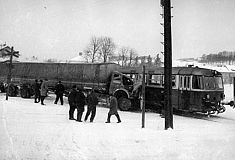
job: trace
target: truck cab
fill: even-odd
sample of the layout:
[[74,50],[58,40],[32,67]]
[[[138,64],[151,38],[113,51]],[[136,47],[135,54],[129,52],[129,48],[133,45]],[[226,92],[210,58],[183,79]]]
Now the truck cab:
[[110,95],[114,95],[117,99],[118,101],[118,105],[120,110],[128,110],[130,109],[132,105],[131,104],[131,95],[133,88],[133,84],[134,84],[132,80],[127,76],[119,72],[115,71],[111,74],[110,82],[108,90]]

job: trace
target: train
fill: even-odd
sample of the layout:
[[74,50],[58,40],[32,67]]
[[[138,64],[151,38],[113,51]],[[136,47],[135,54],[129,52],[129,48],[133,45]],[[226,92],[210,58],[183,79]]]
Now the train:
[[[177,110],[191,112],[199,112],[208,114],[223,113],[226,109],[223,102],[225,98],[223,80],[222,74],[215,70],[196,67],[172,67],[172,106],[174,110]],[[164,108],[164,68],[162,67],[155,68],[146,68],[145,81],[145,102],[148,108],[156,109],[160,109]],[[133,81],[141,81],[142,69],[140,68],[123,68],[121,72],[127,75],[133,79]],[[133,92],[137,95],[141,95],[141,90],[142,84],[135,88]],[[230,101],[227,105],[234,106],[234,102]]]

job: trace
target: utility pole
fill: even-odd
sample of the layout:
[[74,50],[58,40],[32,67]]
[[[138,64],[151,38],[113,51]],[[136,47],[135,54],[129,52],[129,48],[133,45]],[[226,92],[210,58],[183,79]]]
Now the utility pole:
[[145,66],[143,66],[143,70],[141,71],[143,71],[142,75],[143,73],[142,77],[143,75],[142,82],[142,91],[141,94],[142,92],[141,98],[141,102],[142,116],[142,128],[145,128]]
[[[233,102],[235,102],[235,77],[233,77]],[[235,104],[233,104],[233,108],[235,108]]]
[[11,48],[10,57],[9,63],[8,66],[9,64],[8,68],[9,70],[7,78],[7,87],[8,85],[6,96],[6,100],[8,100],[9,93],[11,80],[12,74],[12,66],[13,68],[12,62],[14,50],[12,46]]
[[164,87],[164,98],[165,118],[165,130],[169,129],[167,128],[172,128],[173,130],[173,117],[172,98],[172,48],[171,29],[171,1],[169,0],[161,0],[161,4],[163,5],[164,11],[164,54],[164,80],[165,78]]
[[12,65],[13,57],[13,56],[18,58],[19,56],[19,51],[14,51],[14,49],[12,46],[11,48],[8,46],[5,47],[0,49],[0,55],[5,56],[9,56],[10,58],[10,59],[0,63],[6,63],[7,66],[8,64],[8,68],[7,83],[7,88],[8,86],[7,90],[6,95],[6,100],[8,100],[9,93],[10,89],[10,86],[12,74],[13,63]]

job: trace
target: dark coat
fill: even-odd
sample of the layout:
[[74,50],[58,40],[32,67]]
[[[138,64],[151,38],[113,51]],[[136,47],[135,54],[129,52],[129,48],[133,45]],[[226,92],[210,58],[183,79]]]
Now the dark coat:
[[33,89],[35,93],[35,94],[39,95],[40,93],[40,87],[41,85],[37,82],[36,81],[33,85]]
[[93,92],[91,92],[87,97],[87,103],[88,107],[95,107],[98,103],[98,99],[95,93]]
[[82,108],[83,107],[84,108],[86,98],[84,94],[83,95],[82,91],[79,90],[76,95],[76,103],[78,107],[78,108]]
[[68,96],[68,100],[70,105],[76,106],[76,102],[77,90],[76,89],[72,89]]
[[55,86],[55,94],[56,94],[60,95],[64,93],[65,88],[63,84],[59,83]]
[[112,115],[117,114],[118,114],[117,110],[118,106],[118,103],[116,97],[112,96],[110,99],[110,109],[108,114]]

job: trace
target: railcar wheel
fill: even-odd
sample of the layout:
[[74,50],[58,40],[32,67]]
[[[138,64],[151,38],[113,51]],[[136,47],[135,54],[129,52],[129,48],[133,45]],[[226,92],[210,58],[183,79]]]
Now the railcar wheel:
[[128,111],[131,107],[131,101],[128,99],[124,97],[122,97],[118,99],[118,105],[120,110],[124,111]]

